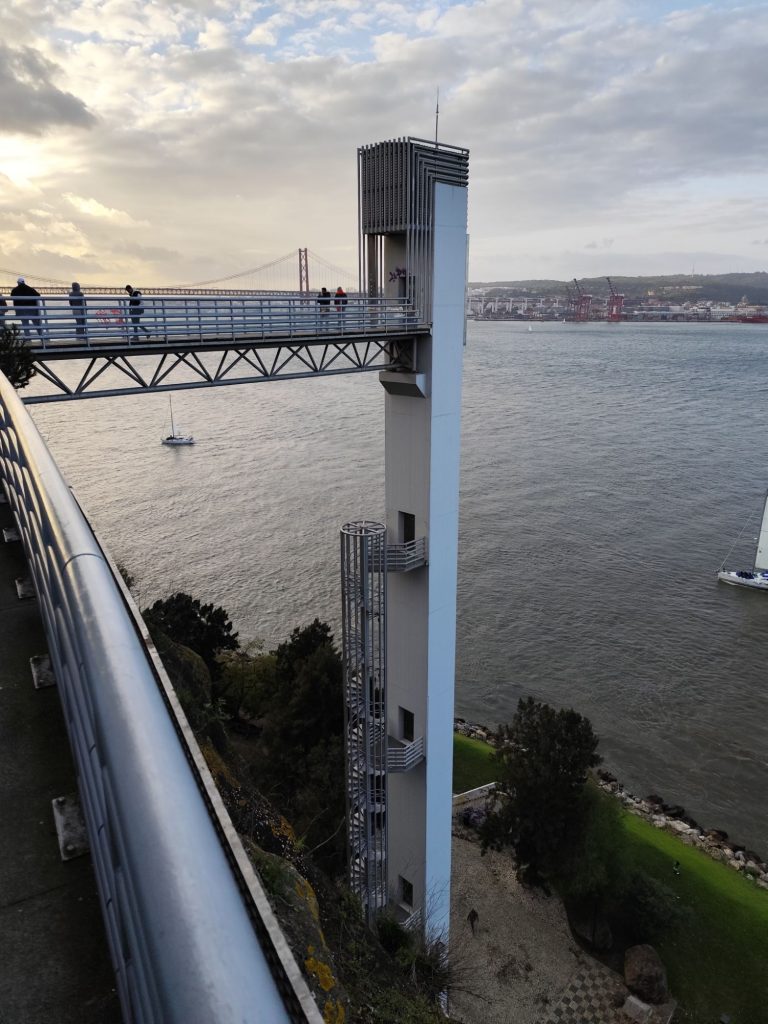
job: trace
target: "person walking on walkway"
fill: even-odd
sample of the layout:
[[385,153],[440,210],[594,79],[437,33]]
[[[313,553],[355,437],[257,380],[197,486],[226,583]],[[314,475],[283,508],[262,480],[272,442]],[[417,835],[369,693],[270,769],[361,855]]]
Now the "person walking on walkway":
[[334,304],[338,313],[343,314],[348,301],[346,293],[341,286],[338,286],[334,299]]
[[18,277],[16,286],[10,292],[16,316],[20,319],[25,340],[29,341],[31,337],[30,327],[35,328],[41,340],[45,340],[41,322],[40,293],[35,289],[26,283],[24,277]]
[[125,290],[129,296],[129,310],[130,316],[133,326],[133,335],[137,338],[139,329],[150,338],[151,334],[141,323],[141,317],[144,313],[144,309],[143,298],[140,291],[134,288],[130,285],[126,285]]
[[79,283],[73,281],[69,295],[69,303],[72,309],[76,324],[76,336],[79,338],[85,338],[86,334],[86,300]]

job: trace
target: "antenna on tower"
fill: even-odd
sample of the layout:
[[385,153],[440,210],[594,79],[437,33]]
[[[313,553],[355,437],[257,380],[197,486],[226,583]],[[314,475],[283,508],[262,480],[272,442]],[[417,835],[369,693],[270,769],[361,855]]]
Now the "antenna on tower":
[[438,140],[438,135],[439,113],[439,86],[437,87],[436,98],[435,123],[435,143],[437,146]]

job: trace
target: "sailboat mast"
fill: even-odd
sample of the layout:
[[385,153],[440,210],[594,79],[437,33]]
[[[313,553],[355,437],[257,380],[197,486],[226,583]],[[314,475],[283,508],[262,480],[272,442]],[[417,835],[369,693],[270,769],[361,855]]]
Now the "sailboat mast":
[[173,416],[172,403],[172,399],[169,394],[170,417],[171,423],[171,436],[174,437],[175,435],[175,430]]

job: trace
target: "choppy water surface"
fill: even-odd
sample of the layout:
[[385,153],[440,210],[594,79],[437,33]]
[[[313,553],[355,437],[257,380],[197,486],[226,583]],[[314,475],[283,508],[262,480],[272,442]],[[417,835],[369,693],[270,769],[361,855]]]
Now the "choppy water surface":
[[[458,640],[457,713],[493,725],[510,717],[520,695],[530,693],[558,705],[570,705],[593,719],[606,763],[638,794],[656,791],[688,808],[703,824],[723,827],[748,844],[768,852],[768,719],[766,703],[768,596],[716,584],[714,572],[744,524],[753,517],[729,562],[751,565],[761,503],[768,481],[768,328],[750,325],[595,325],[471,323],[465,361]],[[176,394],[174,415],[200,442],[193,448],[167,449],[158,444],[168,421],[167,398],[153,395],[34,407],[33,414],[70,481],[114,555],[135,573],[144,603],[180,588],[227,607],[243,639],[262,638],[270,645],[317,614],[339,623],[338,528],[347,518],[380,517],[383,504],[383,400],[375,374],[308,382],[283,382]]]

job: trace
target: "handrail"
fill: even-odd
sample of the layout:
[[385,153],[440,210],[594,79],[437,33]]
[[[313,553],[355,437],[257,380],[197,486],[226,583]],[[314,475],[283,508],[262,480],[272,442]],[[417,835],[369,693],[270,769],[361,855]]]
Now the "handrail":
[[120,347],[177,341],[205,343],[251,339],[289,338],[304,339],[325,335],[400,333],[421,326],[417,311],[405,300],[348,296],[344,305],[335,305],[335,296],[329,295],[329,304],[318,304],[316,297],[297,293],[250,295],[142,295],[137,305],[131,306],[127,295],[84,296],[84,305],[71,306],[68,295],[47,295],[25,300],[29,305],[13,305],[12,298],[2,319],[4,326],[16,325],[32,349],[48,353],[69,347],[89,350],[114,345]]
[[124,1020],[136,1024],[237,1024],[261,1021],[321,1022],[322,1018],[269,907],[179,708],[173,720],[162,686],[172,689],[154,664],[137,622],[138,615],[24,406],[5,377],[0,372],[0,479],[15,516],[35,586],[79,779],[79,787]]
[[408,772],[424,760],[424,736],[418,737],[409,742],[400,740],[390,736],[388,740],[387,755],[387,767],[390,772]]

